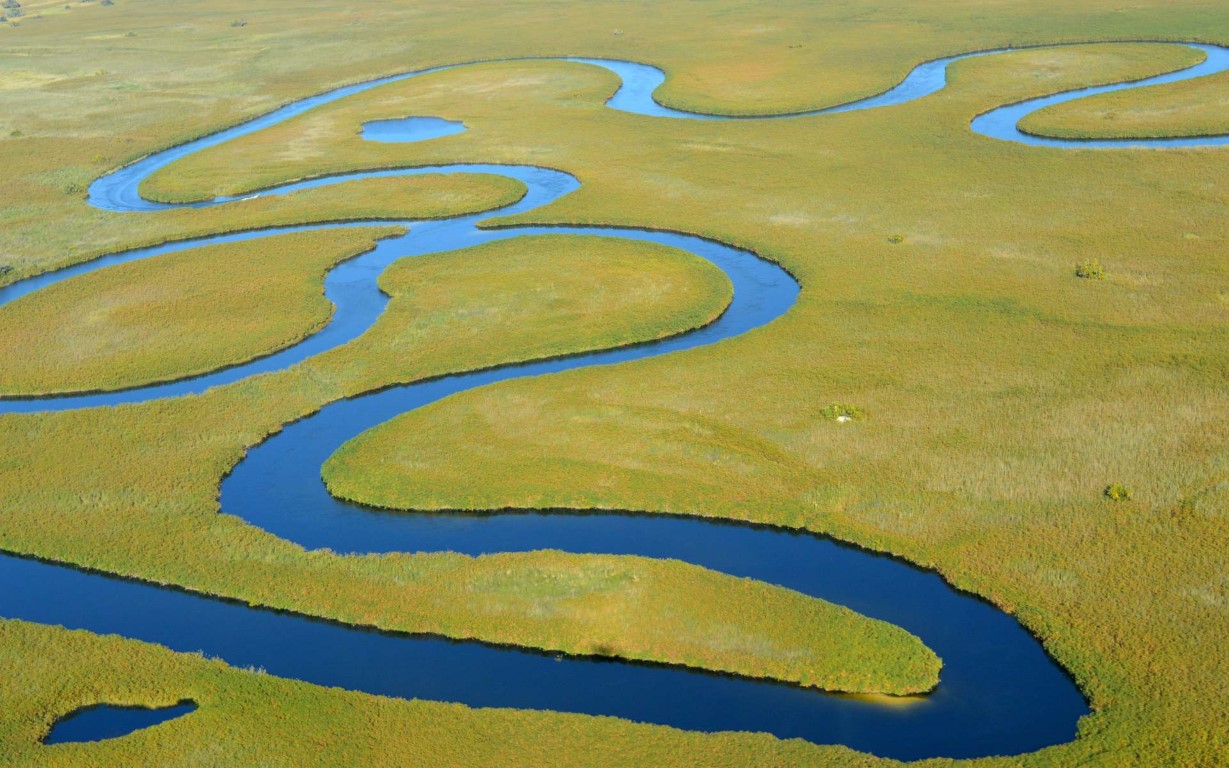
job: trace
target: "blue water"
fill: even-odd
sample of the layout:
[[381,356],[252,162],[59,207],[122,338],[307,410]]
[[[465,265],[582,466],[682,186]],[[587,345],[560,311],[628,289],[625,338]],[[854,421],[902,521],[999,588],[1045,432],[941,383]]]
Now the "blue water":
[[1141,139],[1067,140],[1030,135],[1018,130],[1018,123],[1028,114],[1052,105],[1129,88],[1166,84],[1219,73],[1229,69],[1229,48],[1213,45],[1193,44],[1189,46],[1205,53],[1206,59],[1195,66],[1128,84],[1115,84],[1086,88],[1034,99],[994,109],[975,118],[970,125],[973,131],[991,137],[1033,146],[1068,148],[1074,147],[1099,149],[1213,147],[1229,145],[1229,135],[1173,138]]
[[161,708],[150,708],[112,705],[97,705],[78,710],[57,721],[44,741],[45,744],[52,744],[97,741],[121,736],[189,714],[197,708],[195,704],[187,701],[172,706]]
[[[221,510],[306,547],[348,552],[455,551],[476,554],[543,549],[677,558],[731,574],[759,579],[845,605],[913,632],[945,660],[937,691],[904,707],[674,667],[555,656],[470,642],[380,633],[12,556],[0,556],[0,616],[125,635],[315,683],[393,696],[608,715],[696,730],[752,730],[846,746],[899,759],[1020,753],[1071,739],[1087,706],[1075,685],[1015,620],[974,597],[956,591],[931,572],[813,535],[720,521],[627,513],[507,512],[487,515],[392,513],[361,508],[330,498],[319,477],[320,465],[344,442],[392,417],[455,393],[507,379],[637,359],[719,342],[769,323],[792,307],[800,288],[784,270],[745,251],[693,235],[633,229],[576,227],[481,229],[486,217],[536,209],[574,191],[580,184],[568,173],[536,167],[469,164],[357,173],[293,183],[258,193],[269,195],[367,177],[429,173],[491,173],[517,179],[527,187],[523,199],[496,212],[425,222],[401,221],[327,226],[412,225],[408,235],[383,240],[375,250],[336,267],[325,279],[325,293],[338,309],[325,330],[269,356],[199,377],[118,391],[0,402],[0,412],[40,411],[111,405],[184,395],[288,366],[357,337],[374,323],[388,303],[375,282],[385,267],[401,258],[534,234],[589,234],[647,240],[688,250],[717,264],[734,284],[734,301],[722,318],[707,327],[660,342],[451,376],[332,403],[253,448],[221,485]],[[387,83],[448,69],[441,67],[342,88],[298,102],[247,123],[150,156],[91,184],[90,202],[107,210],[140,212],[173,207],[141,199],[138,185],[150,174],[189,154],[271,126],[313,108]],[[570,59],[612,70],[624,80],[608,106],[649,116],[708,120],[729,119],[669,110],[651,96],[665,75],[648,65],[593,59]],[[48,285],[105,267],[212,243],[265,237],[314,227],[291,227],[269,231],[223,235],[116,254],[0,289],[0,305]],[[1066,148],[1218,145],[1222,139],[1114,143],[1040,140],[1018,133],[1014,124],[1030,110],[1018,105],[990,112],[974,121],[973,130],[1004,140]],[[920,98],[944,88],[948,63],[977,53],[926,62],[881,96],[793,117],[891,106]],[[1033,109],[1095,93],[1205,75],[1229,68],[1229,50],[1199,45],[1209,59],[1184,71],[1138,83],[1086,89],[1030,102]],[[434,138],[441,127],[401,123],[401,141]],[[224,205],[235,198],[217,198],[192,207]]]
[[390,143],[403,143],[418,142],[457,134],[467,130],[463,123],[435,117],[407,117],[407,118],[371,121],[364,123],[361,134],[364,139],[372,141]]

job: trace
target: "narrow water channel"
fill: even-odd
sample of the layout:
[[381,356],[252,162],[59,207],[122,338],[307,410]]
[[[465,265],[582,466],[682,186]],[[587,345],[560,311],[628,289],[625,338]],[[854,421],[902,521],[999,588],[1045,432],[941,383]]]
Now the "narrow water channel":
[[[456,551],[473,554],[544,549],[673,558],[791,588],[899,625],[917,635],[945,660],[939,689],[917,702],[890,704],[673,667],[549,655],[476,643],[377,632],[9,555],[0,555],[0,616],[145,639],[181,651],[202,651],[237,666],[260,667],[276,675],[372,693],[496,706],[602,714],[702,731],[749,730],[836,744],[899,759],[1021,753],[1071,739],[1087,707],[1077,687],[1013,618],[909,564],[805,533],[695,518],[613,513],[509,513],[477,516],[377,512],[333,499],[320,481],[320,466],[342,443],[391,418],[458,392],[513,378],[628,361],[711,344],[765,325],[791,308],[800,288],[786,272],[756,255],[693,235],[635,229],[576,227],[481,229],[487,217],[538,209],[579,187],[573,176],[543,167],[468,164],[355,173],[290,184],[259,194],[270,195],[368,177],[430,173],[491,173],[520,180],[528,191],[520,201],[499,211],[438,221],[319,225],[215,236],[117,254],[0,288],[0,306],[45,286],[111,265],[210,244],[323,227],[409,223],[411,231],[337,267],[325,279],[325,294],[337,307],[330,325],[306,340],[263,358],[198,377],[114,392],[0,401],[0,414],[104,406],[184,395],[289,366],[358,337],[377,320],[388,302],[375,283],[383,270],[398,259],[534,234],[585,234],[647,240],[691,251],[721,267],[735,286],[732,306],[717,322],[693,332],[655,343],[455,375],[332,403],[255,447],[222,484],[221,508],[289,541],[343,552]],[[175,160],[377,86],[446,69],[442,67],[341,88],[292,104],[239,126],[160,152],[94,182],[89,201],[102,209],[137,213],[174,207],[141,199],[140,182]],[[971,127],[993,138],[1067,148],[1168,147],[1176,142],[1037,142],[1014,128],[1022,115],[1050,104],[1111,90],[1200,76],[1229,69],[1229,50],[1196,45],[1209,56],[1200,66],[1138,83],[1087,89],[988,112]],[[731,119],[666,109],[651,98],[665,74],[649,65],[593,59],[569,60],[612,70],[624,80],[609,107],[672,119]],[[925,96],[944,88],[948,63],[987,52],[936,60],[917,67],[900,85],[872,99],[780,119],[890,106]],[[372,129],[380,140],[430,140],[464,129],[460,124],[417,118]],[[1181,141],[1215,147],[1225,137]],[[193,206],[224,205],[235,198],[220,198]]]

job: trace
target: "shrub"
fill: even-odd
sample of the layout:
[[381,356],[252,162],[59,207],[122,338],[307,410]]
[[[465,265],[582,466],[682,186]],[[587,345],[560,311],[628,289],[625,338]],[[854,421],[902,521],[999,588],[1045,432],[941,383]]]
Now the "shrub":
[[8,274],[13,271],[12,265],[0,264],[0,277],[6,276]]
[[905,236],[901,234],[891,234],[887,239],[889,243],[894,245],[903,243],[905,240]]
[[246,26],[247,24],[246,20],[242,19],[236,19],[231,22],[230,25],[233,28],[237,28]]
[[1075,271],[1076,276],[1080,278],[1102,280],[1105,276],[1104,268],[1096,258],[1086,260],[1077,264]]
[[826,420],[845,422],[855,419],[862,419],[865,415],[865,411],[857,406],[843,403],[832,403],[820,410],[820,416]]
[[1118,502],[1130,500],[1133,494],[1129,488],[1119,483],[1112,483],[1104,488],[1103,493],[1104,497],[1112,501]]
[[64,187],[65,194],[72,195],[76,195],[85,192],[84,186],[79,182],[68,182]]

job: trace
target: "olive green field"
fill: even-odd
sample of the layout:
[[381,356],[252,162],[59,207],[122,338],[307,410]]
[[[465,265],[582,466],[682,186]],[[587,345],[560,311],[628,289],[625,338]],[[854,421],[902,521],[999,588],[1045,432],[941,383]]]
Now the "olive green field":
[[[332,315],[323,275],[428,220],[491,210],[489,224],[594,225],[689,232],[753,251],[785,268],[802,286],[797,304],[773,323],[719,344],[622,364],[507,381],[456,395],[395,418],[345,444],[320,470],[332,495],[378,509],[475,514],[504,510],[611,510],[740,521],[820,534],[912,562],[1015,616],[1073,678],[1091,706],[1073,741],[1024,755],[918,762],[923,766],[1217,768],[1229,758],[1229,289],[1229,148],[1110,150],[1032,148],[973,134],[969,121],[994,107],[1084,86],[1144,78],[1196,64],[1202,55],[1168,40],[1229,44],[1229,6],[1219,0],[1170,2],[922,0],[370,2],[131,0],[29,3],[0,30],[0,286],[113,253],[236,231],[251,237],[107,267],[0,306],[0,398],[107,391],[184,378],[272,355],[323,328]],[[448,552],[356,556],[302,548],[219,511],[219,483],[260,441],[332,402],[402,383],[667,338],[713,323],[731,304],[731,283],[715,265],[677,249],[608,237],[545,234],[402,260],[378,278],[389,307],[360,338],[292,366],[185,397],[85,410],[0,415],[0,550],[361,627],[699,669],[844,693],[907,697],[942,686],[943,659],[906,630],[794,591],[672,560],[541,551],[472,557]],[[704,734],[610,718],[391,699],[311,685],[136,641],[0,618],[0,766],[898,766],[847,748],[749,733]],[[1229,80],[1224,75],[1059,104],[1028,116],[1021,130],[1065,139],[1229,134]],[[627,114],[604,106],[619,82],[608,70],[544,57],[579,56],[649,62],[668,74],[656,97],[671,107],[737,116],[813,110],[886,91],[923,60],[1004,46],[1019,50],[954,63],[945,90],[897,107],[769,121],[682,121]],[[142,194],[163,203],[257,196],[207,208],[116,214],[84,199],[92,180],[147,155],[335,86],[465,61],[469,65],[371,89],[173,163],[146,180]],[[511,217],[498,212],[526,194],[520,182],[482,174],[371,178],[275,196],[258,192],[287,182],[356,171],[457,163],[526,164],[568,171],[583,186],[548,206]],[[162,707],[190,698],[194,714],[108,742],[43,746],[56,719],[97,702]],[[362,123],[412,114],[464,121],[466,132],[414,145],[363,141]]]

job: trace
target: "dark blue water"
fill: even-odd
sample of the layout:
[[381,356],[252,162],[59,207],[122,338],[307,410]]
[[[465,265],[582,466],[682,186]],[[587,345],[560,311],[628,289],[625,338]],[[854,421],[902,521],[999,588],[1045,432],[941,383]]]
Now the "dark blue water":
[[[753,730],[825,743],[841,743],[872,753],[906,759],[932,755],[969,756],[1028,751],[1073,737],[1075,720],[1086,711],[1078,693],[1010,617],[974,599],[956,594],[938,578],[894,561],[840,547],[821,539],[719,524],[707,526],[718,533],[695,545],[697,551],[731,547],[738,555],[718,555],[735,568],[801,584],[832,584],[831,595],[846,594],[860,611],[892,603],[887,612],[913,630],[935,627],[922,635],[937,651],[954,650],[935,694],[907,705],[888,705],[788,686],[667,667],[549,655],[436,638],[378,633],[12,557],[0,557],[0,583],[23,585],[0,593],[0,615],[141,639],[184,652],[200,651],[239,667],[263,667],[269,674],[390,696],[461,702],[480,707],[498,706],[611,715],[694,730]],[[705,523],[653,519],[653,537],[704,529]],[[595,530],[631,541],[640,540],[632,518],[621,532],[617,523],[600,523]]]
[[198,707],[192,702],[182,702],[173,706],[161,708],[150,708],[112,705],[97,705],[78,710],[57,721],[44,741],[45,744],[52,744],[97,741],[126,735],[190,713]]
[[[694,518],[608,513],[442,515],[378,512],[340,502],[326,494],[319,467],[342,443],[401,413],[458,392],[503,380],[585,366],[610,364],[711,344],[769,323],[794,304],[799,287],[783,270],[745,251],[690,235],[629,229],[523,227],[485,231],[478,226],[487,214],[413,224],[409,235],[384,240],[375,251],[335,267],[324,288],[338,309],[330,325],[305,341],[264,358],[196,378],[115,392],[0,402],[0,412],[92,407],[181,395],[286,367],[357,337],[375,322],[387,303],[375,279],[394,260],[531,234],[594,234],[652,241],[688,250],[719,265],[734,285],[733,304],[717,322],[688,334],[649,344],[446,377],[332,403],[256,447],[223,483],[221,508],[292,542],[350,552],[453,550],[473,554],[541,549],[670,557],[788,587],[899,625],[921,637],[946,663],[936,693],[903,706],[670,667],[553,656],[475,643],[374,632],[16,557],[0,555],[0,616],[125,635],[306,681],[386,695],[609,715],[697,730],[752,730],[831,743],[902,759],[1020,753],[1070,739],[1087,707],[1075,686],[1013,618],[910,565],[807,534]],[[286,120],[313,108],[380,85],[448,68],[443,67],[342,88],[293,104],[234,128],[161,152],[94,182],[90,202],[109,210],[138,212],[170,207],[140,198],[140,181],[183,156]],[[524,182],[527,195],[499,213],[533,210],[577,189],[575,177],[551,169],[476,164],[357,173],[290,184],[258,194],[275,194],[373,176],[444,172],[501,174]],[[612,108],[668,118],[722,119],[662,108],[651,96],[665,76],[655,68],[627,62],[572,59],[612,70],[625,81],[608,103]],[[116,264],[212,243],[262,237],[311,227],[293,227],[265,232],[223,235],[119,254],[26,281],[0,291],[0,305],[60,280]],[[920,65],[899,85],[880,96],[806,115],[890,106],[931,94],[945,86],[947,65],[961,55]],[[1035,141],[1014,130],[1021,113],[994,111],[975,121],[974,129],[1002,139],[1071,148],[1089,143]],[[1229,69],[1225,49],[1200,45],[1210,59],[1196,67],[1142,83],[1167,82]],[[1036,100],[1040,106],[1133,85],[1122,84]],[[84,714],[57,727],[109,719]],[[1104,146],[1173,146],[1163,140]],[[194,206],[223,205],[235,198],[218,198]],[[419,140],[439,136],[420,124]]]

